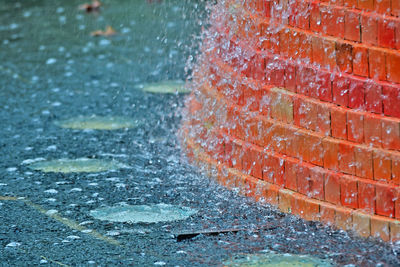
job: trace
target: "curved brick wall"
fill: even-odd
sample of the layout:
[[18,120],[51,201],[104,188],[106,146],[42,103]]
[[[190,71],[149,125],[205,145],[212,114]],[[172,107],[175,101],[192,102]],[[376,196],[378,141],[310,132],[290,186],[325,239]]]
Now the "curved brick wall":
[[295,0],[249,0],[245,1],[225,0],[212,8],[210,29],[206,31],[199,64],[194,74],[193,91],[186,104],[187,109],[182,129],[187,154],[225,186],[238,188],[241,193],[276,206],[284,212],[290,212],[307,220],[315,220],[347,230],[352,230],[363,236],[376,236],[385,241],[400,241],[400,17],[400,0],[325,0],[317,1]]

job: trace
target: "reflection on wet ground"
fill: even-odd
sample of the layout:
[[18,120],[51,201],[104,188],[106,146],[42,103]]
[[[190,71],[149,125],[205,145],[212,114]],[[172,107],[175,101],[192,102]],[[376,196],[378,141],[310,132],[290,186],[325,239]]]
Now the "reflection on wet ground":
[[[198,1],[168,1],[148,3],[144,1],[104,1],[99,13],[86,13],[77,9],[82,1],[26,1],[20,2],[0,0],[0,106],[1,129],[0,134],[1,159],[0,164],[0,254],[2,265],[31,265],[51,263],[55,265],[114,265],[119,264],[183,266],[220,265],[236,255],[266,252],[308,254],[340,264],[352,264],[366,266],[399,265],[399,248],[373,240],[364,241],[341,231],[335,231],[315,223],[306,222],[259,205],[219,186],[182,160],[176,133],[179,125],[184,96],[179,94],[156,94],[142,91],[141,85],[169,80],[184,80],[186,59],[195,51],[192,44],[200,30],[205,3]],[[92,217],[90,211],[115,206],[153,205],[161,203],[190,208],[199,211],[184,220],[154,223],[138,223],[102,221]],[[97,160],[93,162],[118,162],[130,168],[103,169],[99,172],[44,172],[32,169],[32,165],[42,163],[46,160],[81,159]],[[136,127],[124,127],[112,130],[61,128],[55,122],[93,116],[110,118],[115,117],[141,123]],[[228,231],[220,235],[201,234],[178,243],[175,233],[233,228],[248,229],[241,231]],[[109,24],[117,33],[112,36],[90,36],[93,31],[106,29]]]

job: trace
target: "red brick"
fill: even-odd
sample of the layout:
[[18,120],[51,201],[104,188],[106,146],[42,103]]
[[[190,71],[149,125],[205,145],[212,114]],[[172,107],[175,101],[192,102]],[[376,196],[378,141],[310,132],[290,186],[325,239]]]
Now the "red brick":
[[358,209],[358,202],[357,195],[358,197],[357,181],[353,178],[351,176],[343,175],[340,180],[340,187],[341,205],[356,209],[357,207]]
[[361,23],[362,39],[362,43],[363,43],[371,45],[377,45],[378,41],[377,42],[378,30],[378,17],[369,13],[363,13],[361,17]]
[[323,39],[319,36],[313,36],[312,39],[312,62],[323,66],[324,68],[324,61],[325,53],[323,45]]
[[381,86],[374,83],[367,83],[369,82],[365,83],[365,104],[366,110],[372,112],[380,114],[383,113],[382,102],[382,88]]
[[357,0],[343,0],[343,5],[347,7],[356,8],[357,6]]
[[336,53],[336,62],[338,67],[341,72],[352,73],[352,60],[353,62],[352,53],[352,46],[349,44],[336,42],[336,47],[335,45]]
[[331,124],[332,136],[338,138],[343,139],[347,139],[347,129],[346,127],[347,123],[346,112],[344,109],[336,107],[332,107],[331,110]]
[[349,87],[350,82],[348,78],[337,74],[334,78],[332,85],[333,102],[339,105],[344,106],[348,106],[349,101],[348,97]]
[[339,143],[339,154],[338,158],[339,162],[339,170],[343,172],[348,174],[355,175],[355,165],[356,167],[354,148],[353,144],[350,143],[345,141],[343,141]]
[[382,119],[382,147],[386,149],[389,149],[400,150],[400,122],[388,119]]
[[338,170],[339,168],[339,163],[338,159],[339,153],[339,141],[336,140],[332,138],[324,138],[322,142],[323,143],[324,153],[324,167],[331,170]]
[[373,158],[374,176],[374,180],[379,180],[390,181],[391,179],[391,158],[388,154],[383,152],[376,149],[373,154]]
[[325,188],[325,201],[338,205],[341,203],[340,194],[340,175],[333,172],[328,172],[325,176],[324,186]]
[[378,20],[378,45],[382,47],[391,48],[395,48],[395,24],[392,22],[386,19],[381,18],[379,19]]
[[395,214],[394,204],[395,200],[395,192],[394,188],[386,185],[379,185],[377,183],[376,188],[376,213],[379,215],[385,216],[387,217],[394,218]]
[[350,80],[349,89],[349,104],[348,106],[353,109],[362,109],[364,108],[365,98],[365,91],[364,86],[365,82],[361,80],[354,77]]
[[358,0],[358,4],[357,5],[358,9],[367,10],[373,10],[374,8],[374,0]]
[[289,21],[289,25],[303,29],[309,29],[310,11],[309,3],[307,2],[289,1],[288,11],[289,10],[291,10],[288,20]]
[[309,96],[324,101],[331,102],[332,100],[332,95],[330,74],[331,73],[322,71],[317,71],[319,72],[315,72],[315,75],[313,81],[310,85],[309,90]]
[[384,113],[385,115],[400,118],[400,87],[397,86],[385,85],[382,90],[383,92],[383,107]]
[[395,20],[397,21],[393,21],[393,22],[395,25],[395,49],[400,50],[400,20]]
[[368,49],[365,47],[358,46],[353,48],[353,73],[364,77],[368,77],[369,72],[368,65]]
[[359,180],[358,183],[358,207],[365,212],[370,214],[374,214],[376,209],[375,210],[376,203],[375,205],[376,196],[375,185],[376,183],[362,180],[364,181]]
[[344,10],[341,8],[336,8],[329,6],[322,6],[321,4],[320,8],[321,18],[322,29],[322,33],[341,38],[343,38],[345,29],[343,17],[344,17]]
[[382,137],[381,132],[381,122],[379,117],[372,116],[368,115],[369,116],[364,116],[364,134],[365,142],[366,144],[371,146],[380,147],[381,145],[381,141]]
[[364,128],[363,130],[364,124],[364,118],[363,114],[359,112],[355,112],[351,110],[347,111],[347,134],[348,134],[347,138],[349,141],[353,141],[359,143],[363,143],[364,139]]
[[356,165],[355,163],[356,172],[356,176],[365,178],[369,179],[373,179],[373,153],[372,149],[356,147],[354,153],[355,151],[355,157]]
[[386,80],[386,63],[385,54],[382,50],[374,49],[369,49],[369,77],[375,80]]
[[344,28],[344,35],[345,39],[353,41],[360,42],[361,41],[360,22],[360,15],[357,13],[351,11],[347,11],[345,12],[344,21],[345,21]]

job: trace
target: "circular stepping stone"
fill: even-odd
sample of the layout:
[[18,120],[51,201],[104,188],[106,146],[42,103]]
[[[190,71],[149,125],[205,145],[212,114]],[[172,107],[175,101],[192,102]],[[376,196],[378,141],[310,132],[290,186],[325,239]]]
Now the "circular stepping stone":
[[47,161],[43,161],[35,162],[29,165],[30,169],[38,170],[44,172],[54,172],[67,173],[90,172],[101,172],[111,170],[116,170],[122,168],[126,168],[130,167],[124,164],[115,161],[111,161],[96,159],[78,158],[80,159],[60,159]]
[[238,256],[234,259],[227,261],[222,264],[225,266],[247,266],[280,267],[330,267],[334,265],[328,260],[323,260],[306,255],[279,254],[273,253],[269,253],[267,254],[247,254]]
[[180,220],[184,220],[192,215],[197,213],[197,211],[186,207],[182,207],[166,204],[162,204],[146,205],[123,205],[108,207],[100,208],[90,211],[90,215],[97,219],[102,220],[114,222],[144,223],[152,223],[173,221]]
[[143,85],[142,89],[144,92],[160,94],[172,94],[179,93],[183,94],[186,93],[190,93],[190,90],[189,90],[183,86],[185,85],[184,81],[178,80],[170,80],[166,81],[153,83]]
[[114,116],[116,117],[110,116],[103,117],[99,116],[81,116],[61,121],[56,121],[55,124],[63,128],[75,129],[84,130],[113,130],[127,128],[134,128],[138,126],[138,121],[129,118]]

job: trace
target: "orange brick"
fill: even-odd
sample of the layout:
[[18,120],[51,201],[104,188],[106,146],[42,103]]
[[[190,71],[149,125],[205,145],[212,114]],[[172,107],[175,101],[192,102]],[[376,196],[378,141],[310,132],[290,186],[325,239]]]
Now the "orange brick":
[[390,155],[379,150],[375,149],[373,153],[373,160],[374,176],[374,180],[379,180],[390,181],[391,179],[391,159]]
[[386,64],[385,53],[381,50],[373,49],[369,49],[369,77],[376,80],[386,80]]
[[379,216],[372,216],[371,219],[371,236],[382,239],[382,240],[386,242],[390,240],[390,233],[389,226],[389,222],[386,218]]
[[[381,14],[385,14],[390,15],[391,5],[391,0],[382,0],[378,1],[374,1],[374,10]],[[397,0],[392,0],[395,1]]]
[[297,164],[299,164],[291,160],[285,160],[285,188],[295,191],[297,191]]
[[310,177],[310,169],[311,165],[302,163],[299,163],[297,170],[297,191],[302,194],[304,195],[308,195],[310,191],[310,186],[309,182],[311,178]]
[[380,118],[373,116],[364,116],[364,134],[365,142],[366,144],[371,146],[380,147],[382,138],[381,131],[381,123]]
[[391,221],[390,224],[390,241],[393,243],[399,242],[400,240],[400,222],[396,221]]
[[339,168],[339,163],[338,159],[339,155],[339,142],[336,140],[332,138],[324,138],[322,142],[323,143],[324,153],[324,167],[331,170],[338,170]]
[[293,193],[287,190],[281,190],[283,189],[279,190],[279,208],[282,212],[289,213],[291,212],[291,200],[293,197]]
[[328,137],[331,133],[331,123],[330,108],[331,106],[325,103],[320,103],[322,104],[317,105],[317,113],[316,132],[320,133]]
[[355,168],[356,164],[355,159],[355,152],[354,154],[355,149],[354,145],[348,142],[344,141],[343,141],[339,143],[339,153],[338,157],[339,165],[339,170],[347,174],[355,175]]
[[251,149],[251,160],[253,165],[251,175],[257,178],[262,179],[262,149],[254,146],[252,146]]
[[358,203],[359,209],[360,209],[369,214],[374,214],[376,209],[376,205],[375,201],[376,195],[375,187],[376,183],[373,182],[361,181],[362,180],[358,181]]
[[382,147],[387,149],[400,150],[400,122],[384,118],[383,120],[382,118]]
[[331,204],[322,202],[320,204],[320,221],[327,225],[334,225],[335,223],[335,206]]
[[[400,156],[397,152],[396,154],[392,153],[391,156],[391,160],[392,164],[391,168],[392,174],[392,181],[397,184],[400,184]],[[400,195],[399,196],[400,198]],[[399,211],[400,213],[400,210]]]
[[325,53],[323,45],[323,39],[318,36],[313,36],[312,39],[312,62],[323,66],[324,68],[324,61]]
[[317,121],[317,111],[318,111],[316,106],[317,105],[310,101],[306,101],[306,97],[302,96],[297,96],[299,97],[294,98],[294,105],[293,109],[294,117],[294,124],[300,127],[308,129],[315,130],[316,129]]
[[391,3],[391,14],[395,16],[400,16],[400,1],[392,0]]
[[284,161],[274,156],[270,155],[265,155],[263,161],[263,180],[267,181],[267,182],[276,184],[279,186],[283,185],[284,165]]
[[358,195],[357,182],[353,177],[345,175],[342,175],[340,181],[340,190],[341,204],[344,206],[349,207],[354,209],[358,208]]
[[340,71],[348,73],[352,73],[353,69],[352,62],[353,61],[352,54],[353,56],[352,50],[352,46],[349,44],[336,42],[335,51],[336,49],[336,63],[339,68]]
[[319,221],[320,217],[320,206],[318,202],[311,199],[307,199],[305,205],[304,210],[305,212],[303,217],[302,218],[308,221]]
[[360,15],[357,13],[350,11],[347,10],[345,13],[344,20],[345,21],[344,26],[344,35],[345,39],[353,41],[360,42],[361,40],[361,34],[360,29],[361,31],[360,22]]
[[354,58],[353,65],[353,73],[364,77],[368,77],[369,72],[368,65],[368,49],[365,47],[358,46],[353,48],[353,60]]
[[305,133],[304,140],[304,152],[303,156],[305,161],[310,162],[314,164],[319,166],[323,166],[323,158],[324,152],[322,142],[322,137],[316,134],[312,133]]
[[371,45],[377,45],[378,27],[378,17],[369,13],[363,13],[361,17],[361,21],[362,39],[362,43],[363,43]]
[[373,153],[372,149],[362,147],[356,147],[354,151],[355,155],[355,174],[356,176],[365,178],[369,179],[373,179]]
[[363,130],[364,124],[364,117],[362,113],[350,110],[348,111],[347,112],[347,134],[348,134],[347,138],[349,141],[353,141],[359,143],[363,143],[364,139],[364,128]]
[[310,180],[308,181],[309,185],[309,191],[308,196],[316,199],[323,200],[324,200],[324,172],[323,168],[315,167],[310,169]]
[[340,205],[341,202],[340,197],[340,175],[333,172],[330,172],[325,175],[325,182],[324,180],[325,186],[325,201],[338,205]]
[[279,190],[276,186],[272,185],[267,185],[269,186],[265,186],[264,197],[266,202],[274,206],[278,206],[280,202],[280,195],[281,197]]
[[347,123],[346,112],[345,110],[337,107],[332,107],[331,110],[331,126],[332,136],[338,138],[343,139],[347,139],[347,126],[346,128]]
[[360,212],[354,212],[353,215],[352,222],[353,220],[353,231],[354,231],[359,235],[363,237],[369,237],[371,233],[370,232],[370,216],[366,214],[364,214]]
[[400,55],[396,54],[388,54],[387,56],[386,54],[387,73],[387,77],[388,81],[397,82],[395,83],[400,83],[400,70],[399,72],[400,66]]
[[344,208],[336,207],[335,216],[335,226],[343,230],[351,230],[352,228],[352,217],[351,210]]

